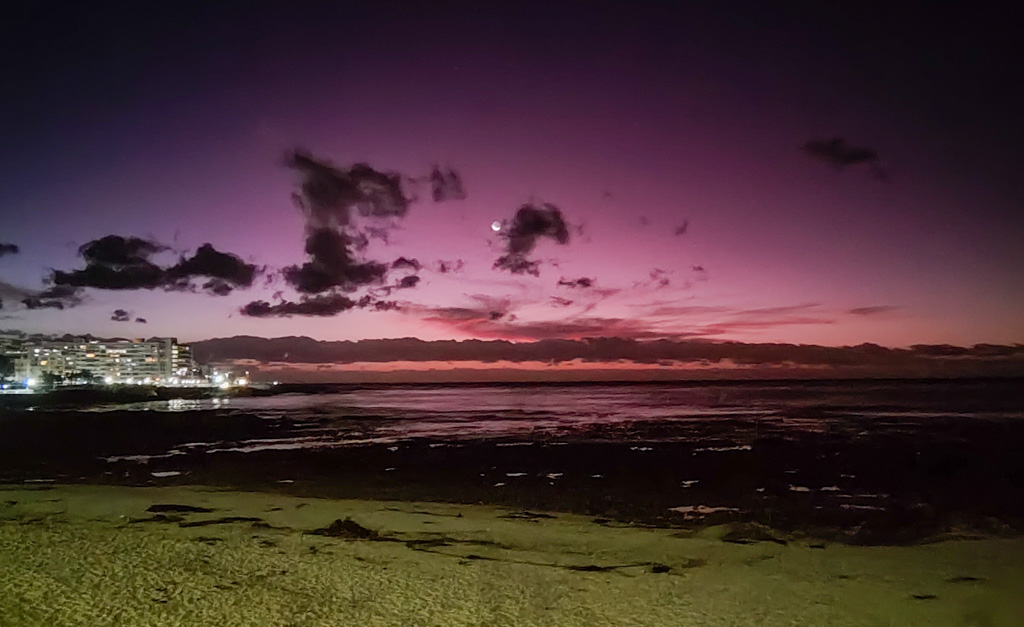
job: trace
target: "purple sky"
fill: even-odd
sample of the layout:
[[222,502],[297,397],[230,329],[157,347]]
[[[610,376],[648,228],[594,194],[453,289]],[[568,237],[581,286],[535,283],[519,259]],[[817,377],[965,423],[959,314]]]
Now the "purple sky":
[[[318,10],[283,5],[246,12],[169,6],[166,13],[70,10],[44,3],[12,11],[3,29],[5,58],[15,62],[0,115],[0,241],[18,245],[19,253],[0,256],[0,328],[126,336],[175,335],[186,341],[240,334],[347,339],[395,337],[536,339],[603,335],[825,344],[1024,343],[1024,232],[1020,71],[1013,61],[1020,46],[1005,14],[955,11],[875,16],[811,4],[739,11],[603,8],[401,8],[397,4]],[[206,242],[275,271],[304,261],[304,215],[289,199],[302,179],[284,165],[286,152],[298,146],[343,168],[357,162],[421,177],[435,164],[456,168],[466,184],[466,200],[414,202],[385,245],[374,240],[362,254],[385,263],[403,255],[423,262],[418,286],[391,294],[399,310],[382,312],[363,307],[328,317],[252,318],[238,312],[249,301],[300,298],[281,278],[221,296],[154,290],[85,290],[83,304],[63,310],[22,308],[17,295],[41,289],[50,271],[83,268],[78,246],[110,234],[145,237],[172,247],[159,258],[169,264]],[[492,269],[506,242],[490,228],[528,202],[554,203],[571,227],[567,245],[542,237],[530,255],[541,262],[538,278]],[[801,146],[831,136],[878,152],[874,162],[840,166],[813,159]],[[126,309],[149,324],[111,322],[114,309]],[[435,262],[463,259],[462,273],[439,274]],[[562,279],[593,278],[590,289],[556,285]]]

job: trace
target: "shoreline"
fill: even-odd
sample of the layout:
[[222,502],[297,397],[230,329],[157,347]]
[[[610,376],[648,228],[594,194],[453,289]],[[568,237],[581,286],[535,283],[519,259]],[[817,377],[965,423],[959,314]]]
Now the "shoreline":
[[[537,412],[517,393],[502,397],[494,410],[487,395],[440,395],[442,401],[426,402],[418,395],[370,394],[348,398],[304,395],[223,403],[147,403],[98,411],[5,411],[0,419],[0,483],[33,480],[120,485],[201,484],[332,497],[492,504],[517,509],[566,512],[634,524],[687,528],[738,521],[759,523],[791,533],[808,533],[864,544],[891,545],[914,543],[948,532],[1014,535],[1024,532],[1024,461],[1018,450],[1024,427],[1016,392],[962,397],[957,389],[914,387],[864,391],[841,389],[827,395],[804,390],[731,392],[712,389],[686,394],[616,392],[606,398],[629,399],[607,416],[583,399],[582,417],[556,407]],[[572,404],[579,397],[575,392],[551,394],[544,403]]]
[[[937,462],[918,455],[916,471],[901,465],[908,456],[902,446],[840,445],[842,464],[819,458],[825,445],[819,447],[760,439],[751,446],[711,453],[696,452],[690,443],[503,442],[409,442],[398,445],[370,445],[308,450],[271,450],[211,453],[170,447],[143,434],[131,434],[128,444],[110,449],[98,448],[91,439],[104,436],[71,432],[62,443],[41,442],[45,455],[26,438],[11,437],[1,448],[0,482],[48,481],[81,484],[138,486],[157,485],[200,485],[317,497],[483,504],[520,509],[565,512],[631,524],[683,528],[730,522],[752,522],[793,533],[873,545],[914,544],[945,533],[987,533],[1013,537],[1024,531],[1024,504],[1020,487],[1004,481],[1019,463],[1013,457],[991,456],[972,473],[970,467],[936,476],[934,469],[946,459],[940,447],[933,452]],[[226,419],[210,419],[210,430],[249,428]],[[1005,459],[1008,466],[993,464],[992,459]]]
[[852,516],[848,524],[815,524],[812,520],[788,518],[784,512],[755,511],[717,505],[681,505],[660,513],[640,512],[634,514],[587,507],[573,507],[520,494],[478,494],[484,498],[470,499],[427,493],[408,488],[396,490],[350,489],[344,486],[290,480],[268,485],[251,481],[192,483],[187,475],[169,474],[141,481],[74,481],[46,479],[28,479],[21,483],[0,482],[0,491],[47,492],[67,489],[152,490],[189,490],[260,495],[265,498],[304,499],[327,501],[354,501],[383,504],[421,504],[455,508],[488,508],[523,513],[523,519],[574,517],[602,527],[656,530],[675,533],[681,537],[702,535],[712,529],[722,529],[737,544],[771,542],[783,545],[790,543],[829,544],[880,548],[918,546],[957,540],[1024,540],[1024,522],[986,517],[955,516],[938,518],[915,509],[899,512],[887,511],[878,516],[863,518]]

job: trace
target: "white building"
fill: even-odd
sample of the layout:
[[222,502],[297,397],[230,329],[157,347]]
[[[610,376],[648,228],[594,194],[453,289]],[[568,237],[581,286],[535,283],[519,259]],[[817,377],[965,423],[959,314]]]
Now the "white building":
[[89,378],[108,383],[139,383],[165,385],[177,385],[200,378],[188,347],[180,345],[175,338],[157,338],[126,340],[100,340],[89,338],[44,339],[0,337],[0,354],[6,355],[13,363],[13,376],[8,377],[14,382],[19,383],[40,381],[47,375],[60,377],[70,381]]

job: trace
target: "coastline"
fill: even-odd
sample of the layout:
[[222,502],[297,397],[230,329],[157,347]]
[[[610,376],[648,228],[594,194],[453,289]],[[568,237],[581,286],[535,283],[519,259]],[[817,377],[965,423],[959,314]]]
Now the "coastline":
[[[869,545],[913,544],[951,533],[1014,536],[1024,531],[1024,466],[1016,447],[1024,438],[1024,421],[1015,418],[1013,398],[979,397],[965,413],[904,418],[883,408],[879,417],[854,405],[847,416],[843,405],[788,407],[771,419],[745,409],[746,400],[737,401],[738,412],[706,420],[702,415],[662,421],[595,420],[561,430],[539,428],[536,415],[472,410],[470,421],[457,412],[349,407],[330,395],[318,406],[313,396],[286,396],[268,400],[300,404],[271,408],[260,398],[229,405],[208,401],[193,404],[147,403],[93,410],[4,411],[0,424],[0,484],[33,481],[131,486],[193,484],[325,498],[447,502],[563,512],[637,525],[689,528],[736,522],[760,523],[788,533]],[[557,423],[557,418],[545,413],[541,422]]]

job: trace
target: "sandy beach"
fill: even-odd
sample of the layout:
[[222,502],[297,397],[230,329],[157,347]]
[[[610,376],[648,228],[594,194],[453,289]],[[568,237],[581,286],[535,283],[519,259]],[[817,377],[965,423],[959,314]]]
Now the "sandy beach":
[[41,485],[4,487],[0,492],[0,625],[11,625],[697,625],[1016,625],[1024,612],[1024,540],[973,536],[902,547],[853,546],[778,535],[770,529],[717,526],[697,531],[633,527],[578,516],[450,504],[318,499],[183,486],[149,488]]

